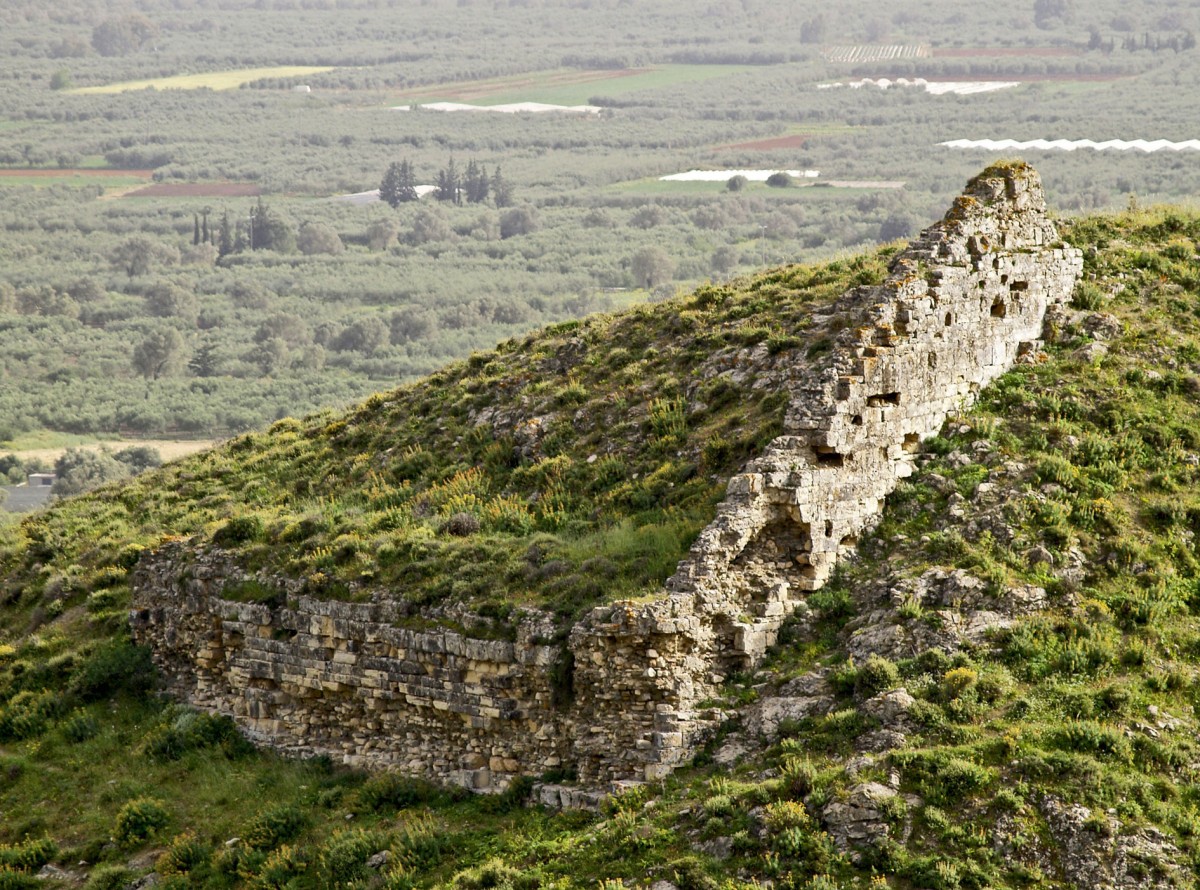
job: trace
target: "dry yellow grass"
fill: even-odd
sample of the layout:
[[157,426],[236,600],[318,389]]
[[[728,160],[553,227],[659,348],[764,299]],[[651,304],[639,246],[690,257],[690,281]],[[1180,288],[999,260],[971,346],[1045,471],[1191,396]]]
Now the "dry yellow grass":
[[[90,450],[106,447],[115,452],[129,447],[148,446],[157,449],[165,462],[207,449],[216,444],[215,440],[172,440],[132,439],[130,440],[111,440],[77,444],[71,447]],[[7,453],[12,453],[23,459],[35,458],[52,463],[68,449],[64,446],[27,449],[3,449]]]
[[276,78],[299,77],[331,71],[333,67],[297,66],[276,66],[197,74],[189,74],[74,89],[67,92],[75,94],[107,94],[151,88],[160,90],[177,89],[197,89],[228,90],[235,89],[246,83],[265,78]]

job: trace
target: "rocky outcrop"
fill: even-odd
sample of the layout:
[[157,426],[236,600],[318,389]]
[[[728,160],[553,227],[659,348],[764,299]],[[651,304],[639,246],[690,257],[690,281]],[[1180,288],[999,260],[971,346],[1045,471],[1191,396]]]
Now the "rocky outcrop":
[[[514,775],[573,770],[586,785],[660,778],[691,757],[706,731],[724,716],[709,703],[728,674],[754,666],[773,642],[785,617],[797,610],[878,517],[888,493],[911,472],[921,441],[937,433],[950,413],[967,406],[982,387],[1020,360],[1033,360],[1047,309],[1067,303],[1083,264],[1079,252],[1058,242],[1035,172],[1020,164],[993,167],[972,182],[947,215],[895,259],[885,283],[848,292],[817,325],[836,334],[829,352],[811,373],[794,375],[783,435],[729,483],[726,498],[660,596],[648,602],[621,602],[595,610],[575,626],[565,647],[545,645],[548,623],[532,613],[519,623],[516,641],[479,640],[458,631],[410,626],[417,617],[391,605],[382,591],[369,603],[329,603],[302,596],[277,579],[259,579],[287,594],[276,604],[234,602],[224,593],[237,568],[177,546],[145,559],[135,578],[134,634],[154,647],[156,659],[178,693],[196,704],[234,714],[257,738],[282,749],[404,769],[487,790],[503,787]],[[825,706],[815,688],[761,707],[756,720],[764,733],[784,719]],[[1008,617],[979,595],[978,606],[954,633],[966,640]],[[933,607],[968,581],[952,577],[922,579],[910,593]],[[860,649],[898,649],[930,641],[859,636]],[[1039,591],[1029,589],[1027,606],[1037,607]]]

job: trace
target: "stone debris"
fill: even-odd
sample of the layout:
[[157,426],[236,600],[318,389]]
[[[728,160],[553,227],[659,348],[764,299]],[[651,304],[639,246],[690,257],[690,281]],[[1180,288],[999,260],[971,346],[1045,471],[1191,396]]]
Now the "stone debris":
[[[536,642],[553,636],[553,617],[530,612],[520,618],[516,642],[477,639],[445,629],[412,630],[397,626],[409,613],[381,592],[371,604],[318,601],[274,578],[257,579],[287,594],[282,605],[223,600],[226,583],[247,577],[228,558],[176,543],[143,557],[134,577],[133,629],[138,642],[149,643],[174,692],[199,707],[231,714],[254,740],[300,755],[328,754],[348,763],[401,770],[484,791],[500,791],[516,777],[572,768],[585,788],[605,788],[620,780],[654,781],[688,761],[727,715],[711,705],[729,674],[754,668],[783,626],[880,516],[886,496],[913,471],[921,444],[1021,357],[1036,354],[1037,342],[1059,324],[1082,268],[1081,253],[1060,243],[1035,172],[1020,163],[992,167],[971,182],[946,216],[895,257],[885,283],[851,289],[809,330],[829,333],[832,349],[807,364],[769,356],[762,344],[713,356],[706,371],[789,391],[783,434],[729,482],[725,499],[658,599],[598,607],[572,629],[566,648]],[[892,608],[882,607],[852,629],[853,656],[908,654],[918,647],[963,645],[1044,604],[1045,592],[1033,587],[992,598],[968,575],[922,578],[906,593],[942,619],[940,630],[921,622],[896,623]],[[523,454],[535,455],[551,419],[518,405],[484,409],[473,422],[508,428]],[[821,710],[823,692],[784,692],[752,714],[757,732],[771,734],[787,718]],[[543,369],[561,374],[586,358],[587,345],[570,341]],[[964,466],[992,457],[975,450],[953,456]],[[979,486],[974,500],[988,504],[999,492]],[[547,802],[564,794],[542,789]],[[965,514],[970,501],[950,507]]]
[[1040,807],[1056,846],[1051,868],[1055,865],[1069,884],[1101,890],[1164,890],[1193,885],[1194,879],[1191,869],[1182,863],[1184,857],[1176,846],[1158,830],[1148,827],[1131,834],[1122,834],[1117,819],[1109,814],[1095,814],[1088,807],[1078,804],[1068,804],[1048,796]]
[[840,799],[829,802],[821,812],[822,825],[839,851],[850,852],[855,859],[859,851],[879,845],[896,834],[896,839],[903,843],[912,827],[906,815],[898,833],[887,813],[887,804],[897,798],[905,810],[921,801],[916,798],[906,799],[890,786],[871,781],[853,786],[844,800]]
[[[867,603],[877,604],[847,624],[847,652],[856,661],[865,661],[872,653],[896,660],[915,656],[926,650],[935,648],[950,652],[983,642],[994,632],[1010,627],[1017,618],[1043,610],[1049,605],[1046,591],[1040,587],[1024,585],[1007,589],[1002,596],[991,594],[985,582],[964,570],[930,569],[917,577],[881,584],[880,589],[865,592],[860,598]],[[921,617],[906,621],[898,611],[901,607],[920,612]],[[923,620],[927,614],[937,620]]]

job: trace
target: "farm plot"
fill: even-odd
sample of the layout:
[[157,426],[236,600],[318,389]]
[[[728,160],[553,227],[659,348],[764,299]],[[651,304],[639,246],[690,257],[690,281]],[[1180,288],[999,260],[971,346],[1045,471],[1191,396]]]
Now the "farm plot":
[[637,91],[668,87],[718,78],[753,70],[755,66],[737,65],[664,65],[655,67],[614,70],[551,70],[513,76],[455,83],[448,83],[402,91],[395,97],[405,104],[423,104],[444,102],[494,106],[523,103],[569,106],[585,105],[597,94],[614,97]]
[[211,89],[216,91],[237,89],[244,84],[267,78],[288,78],[309,76],[335,70],[330,66],[276,66],[194,74],[187,74],[158,78],[123,82],[99,86],[74,89],[66,92],[79,95],[98,94],[107,94],[146,89],[171,90]]
[[150,185],[126,193],[122,197],[133,198],[162,197],[254,197],[262,194],[261,187],[254,183],[244,182],[163,182]]
[[929,46],[924,44],[898,44],[896,45],[834,45],[822,47],[821,53],[826,61],[837,63],[862,63],[894,61],[923,58],[929,58],[932,54]]

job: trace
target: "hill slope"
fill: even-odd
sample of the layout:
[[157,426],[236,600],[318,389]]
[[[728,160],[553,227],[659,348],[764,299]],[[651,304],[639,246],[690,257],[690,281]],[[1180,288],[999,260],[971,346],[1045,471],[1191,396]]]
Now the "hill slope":
[[[634,313],[562,327],[474,358],[415,386],[377,397],[353,414],[287,422],[118,488],[66,502],[6,530],[0,725],[5,882],[50,861],[108,887],[154,864],[171,886],[225,886],[593,886],[601,877],[702,888],[769,878],[784,887],[1187,886],[1195,854],[1196,658],[1200,652],[1195,535],[1200,515],[1200,335],[1195,267],[1200,218],[1167,209],[1066,224],[1065,238],[1085,251],[1087,276],[1072,311],[1056,318],[1044,359],[1010,372],[928,446],[917,473],[891,496],[883,522],[788,630],[761,671],[729,681],[723,708],[736,717],[689,771],[616,799],[601,817],[520,809],[520,787],[500,799],[467,799],[394,777],[365,778],[318,760],[293,764],[247,750],[229,724],[148,699],[145,655],[124,641],[127,573],[141,548],[196,534],[327,595],[354,599],[383,584],[424,605],[467,603],[503,636],[514,586],[567,621],[602,598],[657,587],[713,512],[725,479],[778,432],[787,368],[829,346],[804,335],[814,311],[851,285],[880,279],[889,251],[819,267],[793,267]],[[717,384],[704,376],[712,361],[747,370]]]

